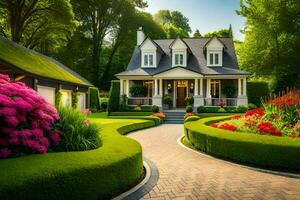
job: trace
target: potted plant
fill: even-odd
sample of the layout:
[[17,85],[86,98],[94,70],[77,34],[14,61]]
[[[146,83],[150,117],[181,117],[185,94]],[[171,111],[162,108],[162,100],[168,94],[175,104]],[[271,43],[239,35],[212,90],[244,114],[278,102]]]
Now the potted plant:
[[186,106],[192,106],[194,104],[194,100],[193,96],[189,95],[185,98]]
[[173,103],[173,99],[171,95],[168,94],[164,96],[163,99],[164,108],[166,109],[170,109],[172,107]]
[[146,86],[144,86],[140,84],[134,84],[136,85],[132,85],[130,88],[130,93],[132,97],[146,97],[147,95],[147,90]]

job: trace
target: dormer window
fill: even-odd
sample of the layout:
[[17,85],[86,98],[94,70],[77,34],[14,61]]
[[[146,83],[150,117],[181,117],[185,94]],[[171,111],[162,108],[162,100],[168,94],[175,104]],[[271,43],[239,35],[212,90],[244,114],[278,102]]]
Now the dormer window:
[[151,68],[156,67],[155,54],[155,52],[143,52],[142,55],[142,67],[145,68]]
[[184,58],[184,56],[181,52],[180,54],[178,53],[176,54],[175,55],[175,65],[176,65],[179,66],[177,65],[183,66]]
[[222,56],[220,54],[222,53],[209,53],[209,65],[212,66],[219,66],[220,62],[219,64],[219,58]]

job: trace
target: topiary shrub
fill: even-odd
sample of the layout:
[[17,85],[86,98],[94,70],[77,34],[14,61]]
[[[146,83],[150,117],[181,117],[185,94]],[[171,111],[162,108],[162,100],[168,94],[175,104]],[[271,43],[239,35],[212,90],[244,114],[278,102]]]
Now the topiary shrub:
[[24,83],[11,81],[7,75],[0,74],[0,149],[0,158],[5,158],[25,154],[42,153],[40,154],[46,153],[48,149],[60,143],[60,136],[53,127],[54,123],[59,120],[59,116],[55,108],[47,102],[32,89],[26,86]]
[[159,107],[157,105],[153,105],[152,107],[152,111],[155,113],[158,113],[159,111]]
[[186,113],[192,113],[193,111],[193,107],[191,105],[187,105],[189,106],[186,106]]
[[192,105],[194,104],[194,100],[193,96],[188,95],[185,99],[186,104],[187,106]]
[[163,99],[163,104],[167,105],[169,110],[170,108],[173,104],[173,99],[171,95],[168,94],[164,96]]
[[119,111],[120,99],[120,81],[116,80],[112,80],[111,82],[110,95],[108,105],[108,113],[110,114],[111,112],[115,112]]
[[250,81],[248,82],[247,83],[247,90],[248,102],[256,105],[259,106],[261,105],[261,98],[263,98],[269,96],[270,91],[269,90],[268,84],[267,82],[259,81]]
[[94,87],[90,87],[92,88],[89,88],[90,94],[90,109],[94,112],[96,112],[100,110],[100,103],[99,96],[99,92],[98,88]]
[[58,151],[81,151],[95,149],[100,146],[99,128],[96,124],[91,124],[84,114],[75,109],[60,107],[59,112],[61,119],[56,125],[63,133],[61,136],[62,140],[61,144],[57,148]]

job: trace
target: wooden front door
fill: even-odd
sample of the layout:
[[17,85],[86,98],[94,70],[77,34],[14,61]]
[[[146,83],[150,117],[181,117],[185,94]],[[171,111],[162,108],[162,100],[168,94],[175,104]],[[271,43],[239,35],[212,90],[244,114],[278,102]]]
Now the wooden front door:
[[187,91],[187,88],[185,87],[177,87],[177,107],[185,107],[185,99]]

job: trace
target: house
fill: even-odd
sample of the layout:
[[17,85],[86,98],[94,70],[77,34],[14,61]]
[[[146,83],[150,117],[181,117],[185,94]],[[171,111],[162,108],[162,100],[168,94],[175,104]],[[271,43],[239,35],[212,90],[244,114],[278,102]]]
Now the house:
[[78,109],[81,111],[89,107],[89,89],[92,85],[91,83],[73,71],[57,61],[51,58],[32,50],[28,49],[5,38],[0,36],[0,73],[7,74],[16,81],[24,82],[26,85],[34,89],[51,104],[55,105],[55,97],[58,91],[61,93],[61,104],[64,106],[71,106],[72,102],[72,93],[75,92],[79,94],[78,101]]
[[[145,35],[141,27],[137,32],[137,44],[127,68],[126,71],[116,74],[116,76],[120,81],[120,95],[127,95],[129,105],[141,104],[144,105],[156,105],[163,108],[163,97],[170,94],[173,100],[173,108],[180,108],[185,106],[185,98],[192,95],[194,99],[194,107],[205,106],[218,106],[221,104],[225,106],[246,106],[248,103],[246,89],[247,78],[249,74],[245,71],[239,70],[233,42],[232,38],[219,38],[215,36],[210,38],[188,39],[177,38],[173,39],[153,40]],[[130,92],[130,88],[137,84],[143,85],[147,90],[147,94],[143,97],[133,96]]]

